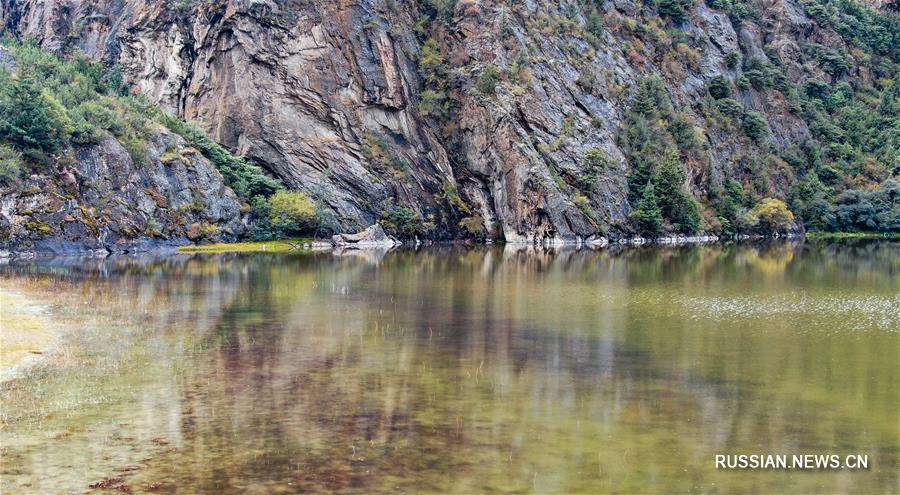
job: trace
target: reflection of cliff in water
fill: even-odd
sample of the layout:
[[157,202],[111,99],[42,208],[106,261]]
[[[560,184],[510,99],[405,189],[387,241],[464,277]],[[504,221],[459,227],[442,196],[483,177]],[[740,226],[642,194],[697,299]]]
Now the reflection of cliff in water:
[[[148,366],[149,379],[136,384],[134,400],[105,412],[104,423],[128,423],[86,434],[96,441],[101,433],[134,439],[100,442],[89,451],[98,479],[131,462],[124,449],[138,449],[146,460],[125,477],[134,488],[158,482],[165,490],[210,493],[355,492],[683,492],[713,483],[727,491],[768,491],[758,476],[710,471],[710,453],[744,450],[775,452],[828,449],[838,437],[853,451],[868,452],[885,467],[897,466],[896,439],[896,336],[869,315],[897,319],[873,306],[897,307],[896,244],[838,247],[800,242],[602,250],[439,247],[390,251],[375,258],[323,254],[294,256],[198,256],[144,263],[119,261],[69,272],[55,265],[51,272],[108,287],[97,294],[138,294],[137,312],[152,300],[179,316],[154,320],[157,366]],[[842,477],[878,492],[896,485],[891,469],[864,473],[827,473],[790,479],[791,491],[816,491]],[[78,441],[66,439],[43,446],[45,463],[28,468],[48,476],[60,469],[55,460]],[[858,303],[844,314],[815,308],[818,300]],[[850,329],[845,318],[861,321],[862,329]],[[116,465],[99,461],[111,455]]]

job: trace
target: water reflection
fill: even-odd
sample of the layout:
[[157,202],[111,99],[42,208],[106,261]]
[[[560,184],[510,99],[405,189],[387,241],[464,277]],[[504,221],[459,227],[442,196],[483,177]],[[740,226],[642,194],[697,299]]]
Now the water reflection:
[[[222,493],[492,493],[624,493],[897,492],[900,336],[897,243],[788,244],[585,250],[540,250],[509,247],[296,256],[234,255],[8,266],[6,278],[64,280],[98,307],[140,318],[139,353],[119,367],[118,380],[133,392],[95,409],[35,421],[10,420],[4,430],[4,489],[25,494],[87,489],[90,483],[109,477],[137,492]],[[871,470],[806,473],[714,470],[714,453],[869,453]],[[93,380],[83,385],[85,395],[105,385]]]

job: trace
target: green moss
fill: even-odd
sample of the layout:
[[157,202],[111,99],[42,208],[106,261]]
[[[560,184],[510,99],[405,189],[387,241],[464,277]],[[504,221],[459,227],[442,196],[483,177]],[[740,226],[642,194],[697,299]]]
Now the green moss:
[[31,220],[25,224],[25,228],[31,232],[42,235],[48,234],[52,232],[52,227],[48,223],[38,220]]

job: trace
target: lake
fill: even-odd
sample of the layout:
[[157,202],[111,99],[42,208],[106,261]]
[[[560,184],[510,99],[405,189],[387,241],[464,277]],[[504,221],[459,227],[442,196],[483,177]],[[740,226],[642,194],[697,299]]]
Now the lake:
[[[133,493],[731,493],[899,493],[900,485],[900,243],[888,241],[800,242],[590,250],[438,247],[410,250],[280,255],[210,255],[13,262],[0,267],[0,286],[41,303],[33,312],[68,329],[25,375],[2,384],[2,492],[25,494],[129,490]],[[715,454],[809,454],[868,455],[868,470],[716,470]]]

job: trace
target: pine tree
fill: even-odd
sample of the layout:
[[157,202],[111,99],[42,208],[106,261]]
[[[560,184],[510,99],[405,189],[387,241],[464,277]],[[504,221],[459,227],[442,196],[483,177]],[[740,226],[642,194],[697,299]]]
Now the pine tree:
[[630,216],[635,227],[642,236],[649,237],[656,237],[661,233],[663,221],[655,192],[655,188],[653,184],[649,182],[644,189],[641,199],[638,204],[636,209],[632,212]]
[[682,192],[682,185],[685,178],[678,159],[677,151],[673,148],[668,148],[664,153],[661,161],[657,167],[653,179],[659,200],[659,204],[663,215],[666,219],[671,219],[675,210],[679,205],[679,197]]
[[39,86],[29,78],[15,78],[6,74],[0,81],[0,138],[7,140],[25,149],[36,148],[45,151],[56,150],[71,132],[71,123],[62,105],[48,92],[42,92]]
[[669,148],[665,152],[653,178],[653,182],[656,187],[658,201],[663,217],[671,223],[675,231],[688,233],[696,231],[700,225],[699,205],[683,188],[685,177],[679,160],[677,151],[673,148]]

